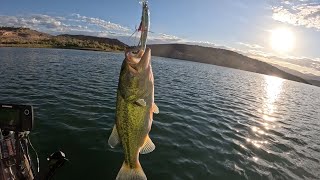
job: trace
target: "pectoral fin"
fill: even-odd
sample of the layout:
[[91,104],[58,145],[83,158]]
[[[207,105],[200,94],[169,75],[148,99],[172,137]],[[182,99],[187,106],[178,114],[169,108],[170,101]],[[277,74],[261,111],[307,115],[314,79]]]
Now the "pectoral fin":
[[155,114],[159,114],[159,109],[155,103],[153,103],[153,111]]
[[145,140],[144,144],[141,149],[140,152],[140,154],[146,154],[151,152],[155,149],[155,145],[154,144],[150,138],[148,134]]
[[113,148],[120,143],[120,140],[119,135],[116,128],[116,125],[114,125],[112,132],[109,138],[108,143],[111,148]]
[[135,102],[139,105],[142,106],[146,106],[146,103],[144,99],[139,99]]

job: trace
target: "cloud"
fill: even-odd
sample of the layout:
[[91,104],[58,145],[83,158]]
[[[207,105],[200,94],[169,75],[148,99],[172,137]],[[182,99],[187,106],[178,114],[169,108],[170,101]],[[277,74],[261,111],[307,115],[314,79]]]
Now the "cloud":
[[74,21],[81,21],[89,24],[94,25],[101,27],[106,30],[120,31],[124,31],[126,32],[130,31],[130,28],[122,26],[119,24],[113,23],[109,21],[106,21],[102,19],[91,17],[82,16],[79,14],[72,14],[72,16],[76,17],[76,20]]
[[181,41],[183,39],[176,36],[163,33],[157,33],[161,36],[159,38],[163,40],[177,41]]
[[[26,27],[55,35],[64,33],[73,34],[79,34],[95,36],[102,37],[115,38],[127,44],[132,45],[138,44],[139,40],[139,33],[135,33],[132,37],[132,32],[136,31],[134,30],[116,23],[101,19],[93,17],[89,17],[78,14],[73,14],[64,17],[60,16],[53,16],[42,14],[30,14],[32,15],[18,16],[0,16],[0,26],[5,26]],[[233,48],[220,45],[207,41],[196,41],[170,34],[164,33],[153,33],[155,32],[149,34],[148,39],[148,44],[175,43],[181,43],[197,45],[208,47],[213,47],[231,50],[236,51],[240,51]]]
[[65,25],[62,22],[54,18],[47,15],[43,15],[39,14],[40,15],[33,15],[29,17],[23,18],[19,18],[25,20],[28,26],[29,25],[33,26],[36,25],[42,26],[48,29],[53,28],[53,29],[62,27]]
[[[28,14],[30,15],[18,16],[0,16],[0,26],[26,27],[55,35],[60,34],[79,34],[95,36],[102,37],[115,38],[120,40],[127,44],[132,45],[138,44],[139,40],[139,33],[135,33],[132,37],[131,35],[135,30],[117,23],[102,19],[94,17],[89,17],[78,14],[72,14],[65,16],[55,16],[43,14]],[[206,41],[197,41],[189,40],[186,38],[178,37],[178,36],[166,33],[153,33],[155,32],[149,34],[148,39],[148,43],[152,44],[157,43],[183,43],[192,44],[211,47],[215,47],[226,48],[223,46],[217,46],[213,43]]]
[[155,44],[155,43],[159,44],[166,43],[181,43],[185,42],[185,39],[177,36],[164,33],[150,33],[148,37],[148,42],[151,44]]
[[289,69],[297,71],[304,74],[308,74],[320,77],[320,59],[318,58],[298,57],[291,56],[285,57],[280,57],[275,55],[271,53],[267,53],[259,50],[249,50],[245,52],[243,52],[243,54],[252,58],[260,60],[268,63],[277,65],[288,68]]
[[69,33],[72,34],[81,34],[97,36],[98,35],[110,36],[123,35],[128,35],[130,30],[130,29],[119,24],[108,21],[102,19],[91,17],[82,16],[78,14],[73,14],[65,17],[59,16],[53,16],[42,14],[29,14],[31,15],[17,16],[0,16],[0,26],[26,27],[48,33],[53,34]]
[[[44,14],[28,14],[30,15],[18,16],[0,16],[0,26],[4,26],[25,27],[55,35],[68,33],[69,34],[79,34],[95,36],[103,37],[116,38],[130,45],[138,44],[139,38],[135,38],[140,33],[136,33],[133,37],[130,38],[131,35],[135,30],[117,23],[111,22],[100,18],[83,16],[79,14],[71,14],[63,17],[61,16],[52,16]],[[188,41],[177,36],[163,33],[150,33],[148,39],[149,42],[154,43],[180,43]]]
[[246,47],[253,49],[263,49],[265,48],[257,44],[252,44],[240,42],[237,43],[239,44]]
[[62,17],[54,17],[46,15],[40,14],[31,14],[33,15],[21,16],[0,16],[0,26],[8,26],[21,27],[25,27],[45,32],[50,33],[63,33],[73,31],[87,31],[87,30],[86,26],[65,24],[66,23],[62,22],[66,20]]
[[280,56],[268,51],[268,50],[261,46],[256,44],[252,44],[239,42],[236,44],[239,44],[245,47],[247,47],[240,50],[238,49],[230,49],[232,50],[249,57],[272,64],[280,66],[285,67],[292,70],[297,71],[304,74],[308,74],[320,77],[320,58],[301,57],[289,56]]
[[[114,22],[94,17],[89,17],[78,14],[73,14],[65,16],[55,16],[43,14],[28,14],[30,15],[16,16],[8,16],[0,15],[0,26],[5,26],[26,27],[40,31],[56,35],[57,34],[79,34],[103,37],[114,38],[118,39],[123,42],[132,45],[138,44],[139,40],[139,33],[137,33],[131,37],[131,35],[135,30]],[[182,37],[166,33],[150,33],[148,37],[148,44],[161,43],[180,43],[189,44],[225,49],[237,52],[241,54],[263,60],[267,59],[269,61],[276,62],[279,64],[305,72],[308,70],[312,73],[319,75],[320,67],[320,58],[311,60],[310,58],[297,58],[293,57],[284,59],[279,58],[272,54],[267,52],[265,48],[257,44],[252,44],[244,42],[236,42],[245,48],[238,49],[231,47],[220,45],[207,41],[197,41]],[[308,6],[298,5],[300,6],[295,7],[296,14],[291,10],[285,8],[285,5],[294,1],[289,1],[281,7],[274,7],[274,12],[280,17],[279,13],[281,12],[285,14],[294,14],[294,16],[288,20],[282,19],[284,21],[288,23],[297,23],[300,25],[310,26],[320,28],[316,22],[311,23],[310,21],[314,18],[319,18],[319,11],[317,10],[318,6],[312,5],[313,9]],[[297,21],[288,21],[291,19],[297,17],[304,17],[304,19]],[[309,10],[303,10],[303,8],[308,8]],[[289,62],[285,60],[289,58]]]
[[298,59],[292,58],[294,59],[287,59],[276,57],[266,57],[262,58],[258,56],[254,56],[253,58],[255,58],[265,62],[287,68],[304,74],[316,76],[320,77],[320,62],[315,61],[311,59],[305,59],[307,58],[302,59],[296,58]]
[[272,7],[273,13],[272,18],[275,20],[293,25],[298,26],[303,26],[309,28],[314,28],[318,30],[320,30],[320,2],[318,1],[304,0],[298,0],[300,1],[294,0],[296,1],[284,1],[280,4]]

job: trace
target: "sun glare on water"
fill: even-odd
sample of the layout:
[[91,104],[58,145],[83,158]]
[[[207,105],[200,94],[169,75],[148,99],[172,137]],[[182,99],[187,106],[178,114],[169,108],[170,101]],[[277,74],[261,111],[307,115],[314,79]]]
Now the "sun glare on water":
[[284,28],[279,28],[271,31],[270,42],[272,49],[278,52],[283,53],[291,51],[294,47],[295,39],[295,37],[293,33],[290,29]]

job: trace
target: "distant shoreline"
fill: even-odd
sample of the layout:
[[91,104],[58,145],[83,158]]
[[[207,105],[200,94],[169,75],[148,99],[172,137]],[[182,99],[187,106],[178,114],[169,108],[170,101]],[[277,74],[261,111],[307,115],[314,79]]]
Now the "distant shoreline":
[[101,37],[90,36],[80,35],[68,35],[70,34],[53,35],[36,31],[28,28],[16,27],[0,27],[0,47],[13,47],[36,48],[52,48],[69,49],[86,50],[93,51],[116,52],[120,52],[125,50],[129,46],[124,43],[116,39],[107,38]]
[[[301,76],[292,74],[276,67],[271,64],[254,59],[238,53],[234,51],[224,49],[184,44],[150,44],[148,45],[152,50],[152,55],[154,56],[178,59],[196,62],[209,64],[246,71],[275,76],[285,79],[312,85],[320,86],[320,81],[306,79]],[[42,48],[65,49],[82,50],[104,52],[112,52],[119,53],[130,47],[126,44],[116,39],[101,37],[82,35],[72,35],[68,34],[52,35],[27,28],[17,27],[0,27],[0,47]]]
[[48,45],[34,44],[9,44],[11,45],[5,44],[0,44],[0,48],[9,47],[27,48],[40,48],[57,49],[65,49],[82,50],[91,51],[108,52],[124,52],[121,50],[115,50],[109,49],[111,50],[106,50],[95,48],[88,48],[72,47],[66,47],[52,46]]

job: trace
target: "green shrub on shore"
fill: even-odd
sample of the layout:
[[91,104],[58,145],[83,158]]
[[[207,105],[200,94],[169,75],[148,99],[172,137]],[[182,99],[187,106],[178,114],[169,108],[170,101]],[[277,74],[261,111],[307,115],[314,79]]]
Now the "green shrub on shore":
[[69,35],[62,35],[54,36],[36,31],[28,28],[14,27],[0,27],[0,47],[8,46],[13,47],[36,47],[57,48],[80,49],[84,49],[102,51],[122,51],[125,49],[126,45],[122,43],[124,45],[120,46],[115,44],[108,44],[107,38],[102,38],[87,36],[81,36],[81,37]]

